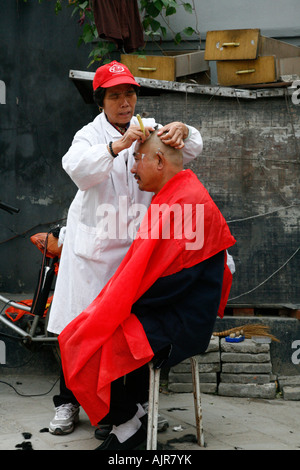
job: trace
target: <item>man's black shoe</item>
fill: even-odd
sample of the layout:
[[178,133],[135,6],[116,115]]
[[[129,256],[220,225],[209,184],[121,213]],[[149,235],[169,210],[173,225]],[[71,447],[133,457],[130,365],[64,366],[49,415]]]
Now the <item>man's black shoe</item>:
[[102,444],[94,450],[132,450],[141,449],[146,442],[147,433],[144,427],[145,426],[141,426],[136,433],[132,435],[132,436],[122,443],[120,443],[116,435],[111,432]]
[[98,426],[100,427],[95,430],[95,438],[101,440],[105,440],[108,436],[112,429],[112,425],[106,424],[101,424]]

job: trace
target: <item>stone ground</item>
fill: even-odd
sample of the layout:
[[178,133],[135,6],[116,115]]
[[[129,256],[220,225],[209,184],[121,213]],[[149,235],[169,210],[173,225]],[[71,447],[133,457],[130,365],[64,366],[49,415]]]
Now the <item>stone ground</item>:
[[[300,450],[299,424],[300,420],[300,408],[298,401],[287,401],[281,397],[270,400],[266,399],[231,397],[202,393],[202,402],[205,448],[200,448],[195,441],[196,432],[195,425],[193,397],[191,393],[160,393],[160,414],[168,419],[169,427],[166,432],[157,434],[160,447],[169,452],[180,451],[237,450]],[[18,376],[8,375],[0,379],[0,450],[16,450],[25,446],[32,446],[33,450],[94,450],[100,443],[94,439],[94,432],[84,411],[80,412],[80,423],[72,434],[65,436],[52,436],[47,430],[53,411],[52,396],[58,391],[57,377],[47,376]],[[25,440],[24,433],[29,433],[30,437]]]

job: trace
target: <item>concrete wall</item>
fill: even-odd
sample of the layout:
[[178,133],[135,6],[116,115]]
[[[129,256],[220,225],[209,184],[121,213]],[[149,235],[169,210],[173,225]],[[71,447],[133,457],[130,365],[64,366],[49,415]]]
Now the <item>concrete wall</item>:
[[[0,291],[5,292],[30,292],[34,290],[40,262],[40,253],[29,241],[30,234],[48,229],[50,225],[66,217],[68,207],[76,191],[75,186],[61,168],[61,159],[68,148],[76,131],[93,118],[97,111],[94,105],[86,105],[68,76],[70,69],[87,70],[89,48],[77,48],[76,44],[80,28],[75,19],[70,19],[72,9],[66,8],[56,17],[52,2],[5,2],[5,13],[0,20],[0,38],[2,46],[0,53],[0,78],[6,85],[6,104],[0,105],[0,199],[21,208],[21,212],[15,216],[0,212],[1,233],[0,240]],[[297,201],[297,159],[299,155],[299,106],[292,106],[289,98],[248,101],[162,92],[159,97],[147,96],[147,91],[140,97],[137,111],[149,113],[162,123],[180,119],[190,123],[201,130],[204,140],[204,155],[191,166],[208,188],[228,220],[241,219],[286,207],[270,217],[254,218],[231,226],[239,242],[234,251],[238,272],[232,293],[233,297],[256,286],[284,264],[299,246],[299,218],[296,208],[289,207]],[[300,304],[297,282],[297,256],[288,265],[260,289],[239,300],[246,302]],[[211,22],[213,18],[221,23],[222,17],[215,2],[201,3],[202,21],[208,14],[207,29],[218,26]],[[292,17],[291,10],[299,4],[290,0],[277,27],[287,28]],[[261,2],[262,14],[258,16],[259,21],[270,22],[270,2]],[[282,11],[282,2],[274,2],[273,17],[277,21]],[[228,19],[235,3],[231,2],[224,17],[224,27],[229,27]],[[252,21],[255,17],[253,8],[259,4],[252,3]],[[244,10],[240,7],[236,10],[241,15]],[[234,27],[237,19],[231,15]]]
[[[8,292],[31,291],[35,285],[40,259],[39,251],[29,241],[29,235],[49,228],[49,222],[54,222],[66,216],[67,209],[75,193],[76,189],[61,167],[61,158],[67,150],[76,131],[93,118],[96,112],[96,108],[85,104],[68,77],[70,68],[87,69],[89,48],[78,48],[77,43],[79,32],[79,26],[75,20],[70,19],[72,9],[66,8],[57,17],[54,12],[54,2],[45,1],[40,4],[34,0],[26,2],[20,1],[0,2],[5,4],[0,20],[0,79],[6,84],[6,104],[0,104],[0,200],[20,208],[19,215],[9,215],[0,210],[0,266],[0,290]],[[12,237],[12,241],[4,242]]]
[[[263,35],[279,38],[287,38],[300,37],[299,19],[300,15],[300,5],[298,0],[253,0],[250,2],[243,0],[195,0],[194,2],[190,1],[191,4],[195,4],[195,14],[192,15],[185,11],[183,7],[179,7],[175,16],[166,17],[175,32],[180,31],[187,25],[199,30],[201,34],[201,39],[205,40],[206,33],[210,30],[229,29],[256,28],[260,28]],[[191,39],[196,38],[193,36],[186,39]],[[168,37],[172,37],[169,33]]]
[[[299,193],[297,187],[299,179],[298,152],[300,129],[300,106],[294,106],[283,98],[269,98],[253,100],[240,100],[181,93],[161,93],[160,97],[140,97],[137,110],[142,114],[146,112],[155,116],[158,121],[164,124],[174,118],[191,124],[201,131],[204,143],[203,154],[189,165],[207,188],[228,222],[237,242],[230,252],[234,257],[236,265],[236,272],[230,296],[230,304],[270,305],[289,305],[299,309],[300,303],[298,281],[299,251],[292,257],[299,246]],[[285,264],[289,257],[293,258],[276,275],[272,276],[277,270]],[[241,295],[249,291],[248,295]]]

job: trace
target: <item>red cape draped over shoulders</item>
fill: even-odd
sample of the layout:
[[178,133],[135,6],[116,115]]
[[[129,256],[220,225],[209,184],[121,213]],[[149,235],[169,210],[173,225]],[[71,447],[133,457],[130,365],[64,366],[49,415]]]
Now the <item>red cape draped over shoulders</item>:
[[[111,382],[149,362],[154,355],[142,326],[137,317],[131,313],[131,307],[140,296],[149,289],[158,278],[172,274],[195,265],[234,245],[235,241],[223,216],[198,178],[191,170],[183,170],[166,183],[159,193],[155,195],[142,223],[135,239],[115,274],[91,304],[63,330],[59,337],[63,370],[67,387],[72,390],[77,399],[86,412],[94,426],[108,413],[110,404],[110,386]],[[230,272],[225,262],[222,296],[218,315],[223,316],[231,285]]]

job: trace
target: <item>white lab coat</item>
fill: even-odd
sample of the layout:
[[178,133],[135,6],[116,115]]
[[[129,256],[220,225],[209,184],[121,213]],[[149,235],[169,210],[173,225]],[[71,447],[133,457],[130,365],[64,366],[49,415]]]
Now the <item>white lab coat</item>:
[[[134,162],[133,156],[134,146],[122,152],[114,159],[107,150],[107,143],[120,139],[120,134],[107,120],[103,112],[90,123],[77,132],[70,148],[62,160],[63,167],[79,189],[69,209],[64,242],[48,326],[50,332],[60,334],[64,327],[92,302],[115,272],[127,252],[141,220],[141,214],[150,204],[153,193],[139,191],[137,183],[130,172]],[[189,127],[189,135],[183,150],[185,164],[196,157],[202,152],[202,139],[200,133],[194,127]],[[156,126],[155,119],[142,119],[145,126]],[[132,117],[131,124],[138,125],[137,117]],[[110,220],[110,231],[108,231],[108,220]]]

